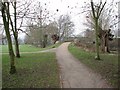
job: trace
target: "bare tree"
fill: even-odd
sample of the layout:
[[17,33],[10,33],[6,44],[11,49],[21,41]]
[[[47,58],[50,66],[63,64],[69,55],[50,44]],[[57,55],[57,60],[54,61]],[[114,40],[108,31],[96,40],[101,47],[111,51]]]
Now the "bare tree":
[[[31,3],[28,3],[26,1],[25,6],[27,4],[27,6],[22,9],[25,9],[21,11],[19,10],[17,11],[18,8],[22,6],[23,6],[25,5],[22,5],[18,7],[17,6],[17,2],[13,2],[11,3],[14,9],[14,24],[11,17],[10,19],[11,25],[14,37],[15,45],[15,49],[16,57],[20,58],[19,44],[18,39],[18,32],[23,30],[21,29],[20,29],[22,25],[23,21],[23,19],[26,15],[28,11],[29,13],[29,7]],[[21,23],[18,29],[17,24],[17,17],[21,16],[22,15],[21,19],[22,19]],[[19,16],[19,14],[20,14],[20,15]],[[20,19],[20,18],[19,17],[19,19]]]
[[12,74],[16,73],[15,63],[15,59],[13,50],[11,37],[10,34],[9,25],[10,17],[9,6],[9,2],[3,2],[2,5],[2,10],[1,11],[3,20],[4,26],[5,31],[8,42],[9,53],[10,59],[10,68],[11,66],[10,70],[10,74]]
[[94,6],[93,0],[91,0],[91,4],[92,14],[95,24],[95,28],[96,42],[96,50],[97,56],[95,58],[96,60],[100,60],[99,51],[99,36],[98,38],[99,32],[99,23],[98,22],[101,14],[103,10],[106,3],[106,1],[103,5],[101,1],[97,6],[95,4]]
[[74,23],[70,20],[70,16],[68,15],[61,15],[58,20],[58,31],[59,39],[62,40],[63,39],[64,41],[64,39],[69,37],[74,31],[74,27],[73,29],[74,25]]
[[[58,31],[57,22],[54,21],[54,22],[49,23],[49,25],[47,25],[46,30],[45,28],[44,33],[48,35],[48,44],[52,44],[54,43],[55,45],[56,41],[60,40],[56,37],[58,37]],[[55,36],[54,38],[52,37]],[[53,43],[52,42],[53,40]]]
[[[11,29],[10,27],[11,31],[10,30],[11,35],[15,36],[14,37],[15,49],[16,58],[17,56],[19,59],[20,55],[19,46],[18,39],[18,35],[21,30],[23,33],[27,33],[21,29],[24,19],[26,19],[26,17],[29,13],[29,7],[31,4],[31,2],[26,2],[25,0],[25,3],[21,5],[18,4],[17,6],[17,2],[11,2],[10,5],[12,5],[14,10],[14,12],[10,12],[10,21]],[[18,18],[20,23],[21,22],[19,26],[17,23],[19,22],[17,22]],[[20,11],[19,9],[20,7]],[[20,20],[21,18],[21,21]]]
[[[34,16],[31,16],[35,18],[31,18],[31,22],[34,22],[30,24],[33,26],[31,27],[26,28],[28,29],[28,33],[32,36],[29,37],[33,38],[31,40],[27,37],[29,36],[26,36],[26,41],[29,41],[34,40],[34,44],[38,46],[38,45],[44,48],[46,47],[47,43],[49,38],[51,38],[50,34],[54,33],[55,29],[54,31],[55,28],[57,31],[56,26],[55,27],[51,21],[53,21],[49,19],[54,17],[52,16],[54,15],[49,15],[49,13],[45,7],[41,6],[41,4],[39,1],[37,6],[36,4],[36,8],[35,6],[33,12],[34,10],[33,15]],[[45,4],[46,6],[46,3]]]
[[58,28],[56,24],[54,23],[56,22],[52,22],[47,25],[42,26],[42,28],[41,28],[37,25],[29,24],[31,25],[28,25],[32,27],[28,27],[26,31],[30,36],[30,37],[26,35],[25,40],[26,43],[32,44],[36,46],[46,47],[48,44],[52,44],[52,40],[51,36],[57,34],[58,32]]
[[13,24],[11,17],[10,16],[10,21],[13,33],[15,42],[15,45],[16,57],[20,58],[19,46],[18,39],[18,34],[17,25],[16,12],[16,3],[15,1],[13,6],[14,10],[14,27]]
[[[113,30],[109,28],[113,28],[112,27],[116,20],[114,19],[117,17],[114,17],[113,1],[112,0],[111,4],[106,7],[105,6],[99,18],[98,24],[99,32],[98,30],[100,40],[101,50],[104,52],[110,52],[108,46],[109,48],[109,41],[111,41],[113,39],[114,35],[112,33]],[[91,13],[88,13],[88,15],[86,17],[87,22],[83,24],[85,25],[91,29],[94,29],[95,31],[95,25],[94,18],[93,18]]]

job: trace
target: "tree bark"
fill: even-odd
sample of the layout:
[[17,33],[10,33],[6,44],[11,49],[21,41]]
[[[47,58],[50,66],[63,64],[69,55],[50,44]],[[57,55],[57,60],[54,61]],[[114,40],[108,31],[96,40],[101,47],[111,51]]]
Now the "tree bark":
[[108,45],[109,41],[108,32],[105,38],[105,52],[110,53],[109,48],[109,43]]
[[16,57],[19,58],[20,58],[20,54],[19,47],[18,38],[17,37],[13,37],[15,38],[15,45]]
[[101,36],[101,50],[104,54],[105,52],[105,37],[103,36]]
[[98,30],[98,19],[97,18],[93,18],[95,19],[95,27],[96,33],[95,31],[96,35],[96,51],[97,55],[95,59],[98,60],[100,60],[99,51],[99,43]]
[[[15,57],[14,57],[13,47],[12,47],[12,40],[11,40],[10,31],[9,31],[9,19],[11,18],[9,16],[10,16],[10,13],[9,13],[9,3],[7,2],[7,7],[5,3],[3,3],[2,11],[1,12],[2,12],[2,18],[3,18],[4,27],[6,35],[8,41],[9,56],[10,56],[10,67],[12,67],[10,68],[10,72],[8,73],[13,74],[16,73],[16,68],[15,68]],[[5,12],[7,13],[5,14]],[[6,10],[6,11],[5,10]],[[7,14],[7,15],[6,15]]]
[[18,36],[17,25],[16,12],[16,2],[14,2],[14,17],[15,29],[14,40],[15,38],[15,45],[16,57],[19,58],[20,58],[19,45],[18,40]]

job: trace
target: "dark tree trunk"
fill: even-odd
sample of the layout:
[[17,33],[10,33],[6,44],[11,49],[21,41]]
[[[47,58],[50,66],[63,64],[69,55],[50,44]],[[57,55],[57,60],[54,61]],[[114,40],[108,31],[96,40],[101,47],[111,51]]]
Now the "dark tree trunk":
[[[12,45],[12,42],[9,29],[9,21],[10,17],[9,8],[9,3],[7,3],[7,7],[5,3],[4,2],[2,9],[2,15],[4,26],[5,31],[8,42],[8,46],[10,59],[10,74],[12,74],[16,73],[15,63],[15,59]],[[5,12],[6,12],[7,15],[5,15]],[[6,10],[7,11],[5,11],[5,10]]]
[[14,2],[14,17],[15,29],[15,33],[14,31],[15,35],[14,33],[15,43],[16,55],[17,58],[20,58],[19,45],[18,40],[18,36],[17,25],[16,12],[16,2]]
[[16,57],[19,58],[20,58],[19,46],[18,39],[17,37],[13,37],[15,38],[15,45]]
[[101,38],[101,50],[104,54],[105,52],[105,37],[103,35]]
[[108,45],[109,40],[108,33],[105,37],[105,52],[110,53],[109,48],[109,43]]
[[44,39],[43,42],[43,48],[45,48],[47,44],[47,41],[48,35],[44,35],[43,38]]
[[96,53],[97,55],[95,59],[98,60],[100,60],[99,49],[99,43],[98,30],[98,20],[99,19],[95,18],[95,28],[96,32],[95,30],[96,34]]

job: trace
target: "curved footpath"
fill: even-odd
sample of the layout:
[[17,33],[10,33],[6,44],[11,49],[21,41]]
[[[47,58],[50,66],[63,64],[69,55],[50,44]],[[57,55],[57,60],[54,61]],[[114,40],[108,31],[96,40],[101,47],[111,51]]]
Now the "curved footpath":
[[90,69],[84,65],[72,55],[70,53],[68,50],[68,46],[70,43],[71,42],[67,42],[65,43],[64,43],[57,48],[56,53],[57,58],[60,69],[60,73],[62,85],[63,88],[110,88],[110,87],[105,80],[103,80],[99,74],[95,73]]

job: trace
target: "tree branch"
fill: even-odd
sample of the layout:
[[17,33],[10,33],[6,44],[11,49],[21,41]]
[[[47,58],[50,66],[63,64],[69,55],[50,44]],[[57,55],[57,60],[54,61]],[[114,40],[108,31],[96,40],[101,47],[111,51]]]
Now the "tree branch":
[[18,31],[20,31],[24,33],[30,37],[31,36],[27,33],[25,32],[27,31],[23,31],[23,30],[19,28]]
[[95,13],[93,0],[91,0],[91,5],[93,17],[96,18]]

